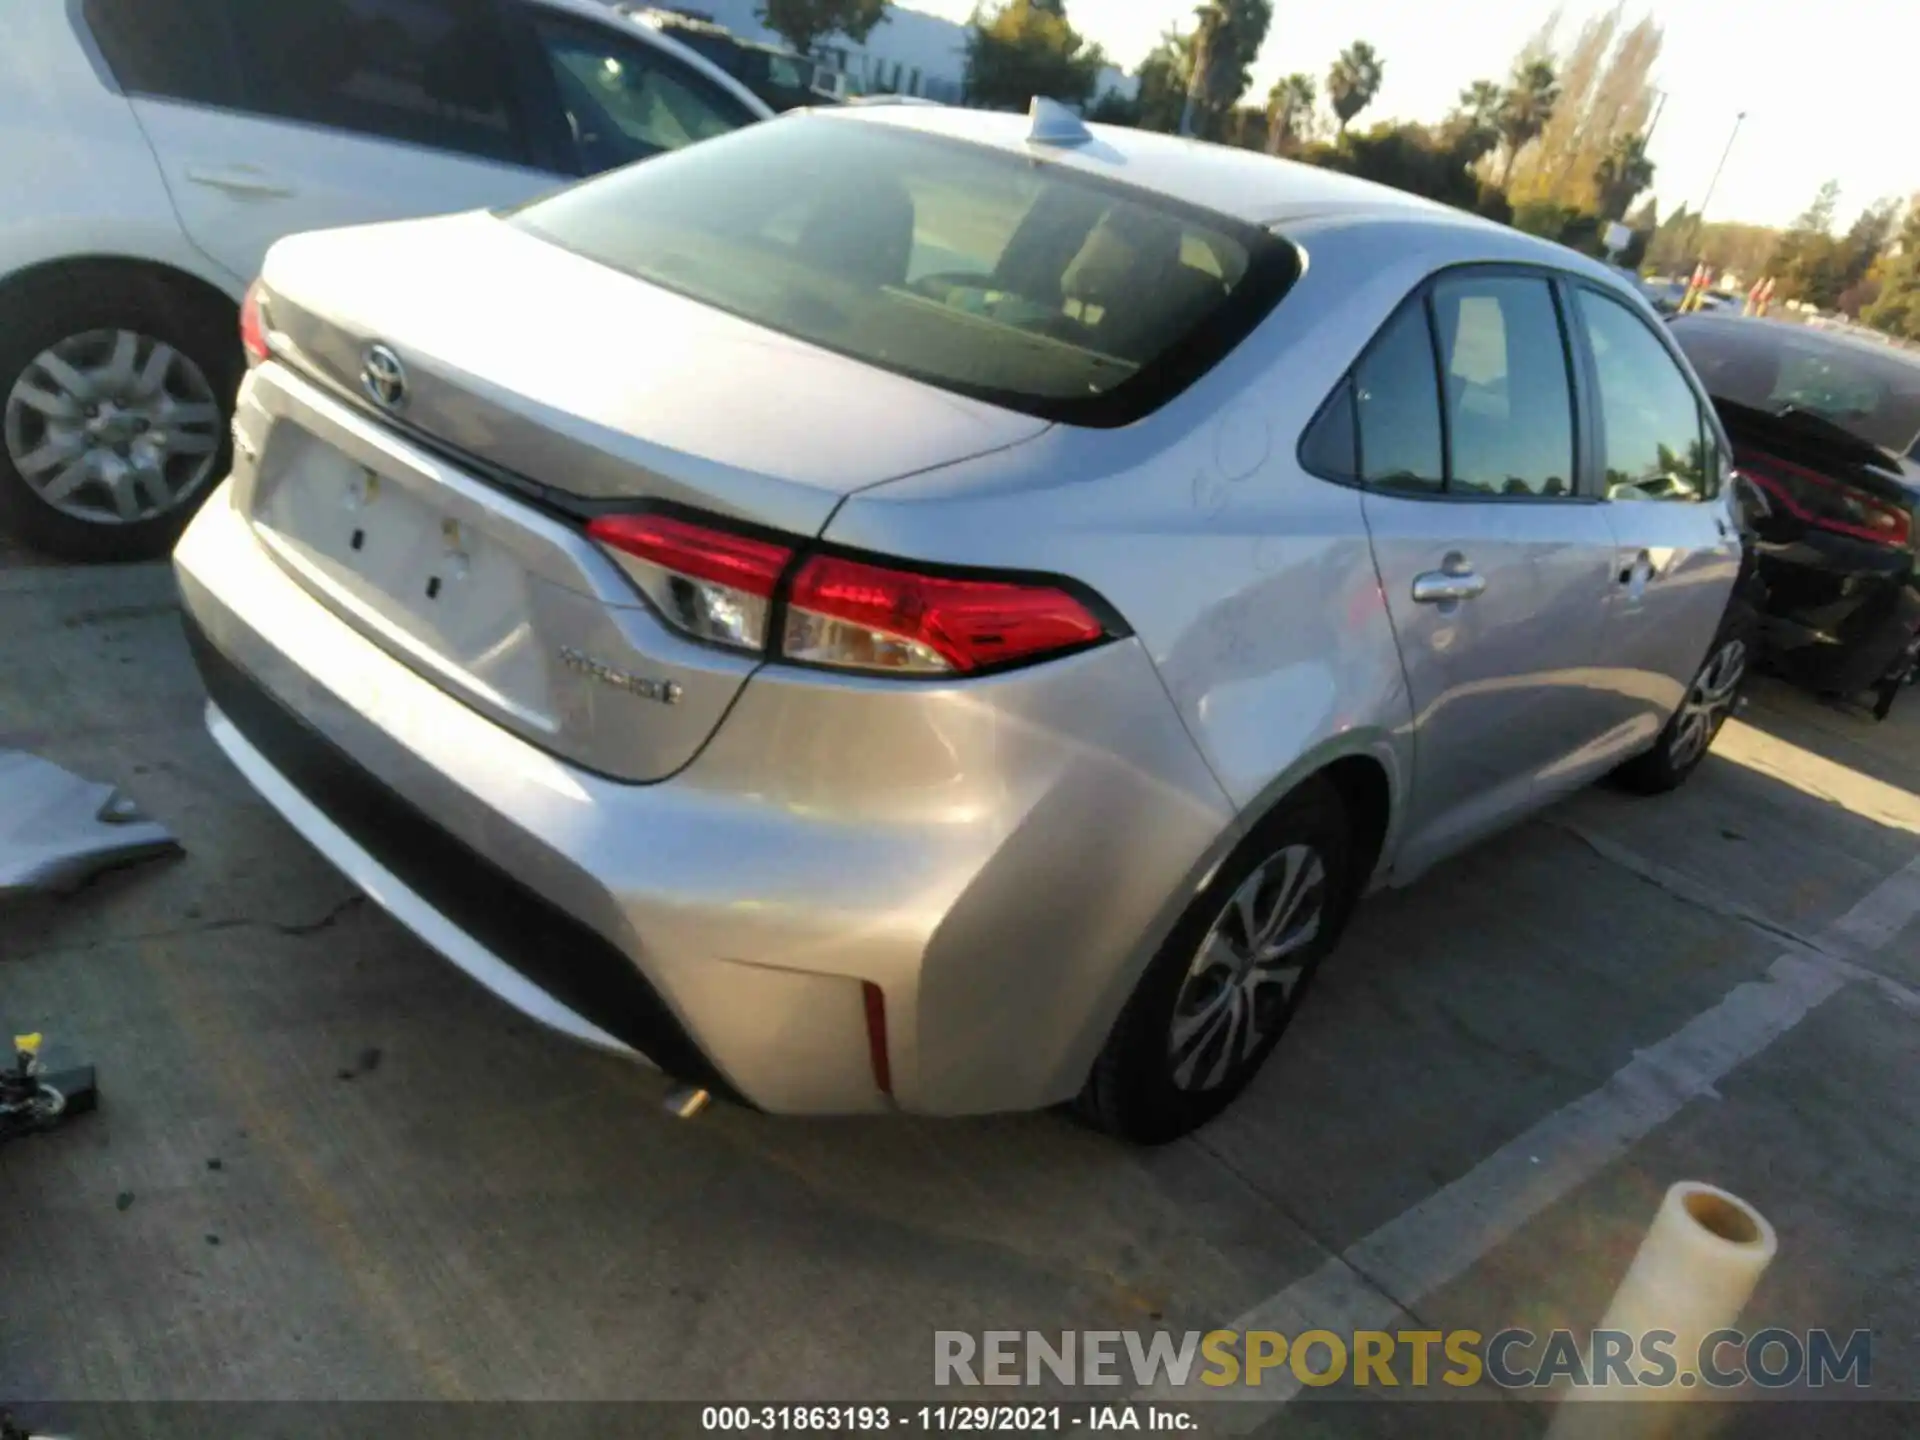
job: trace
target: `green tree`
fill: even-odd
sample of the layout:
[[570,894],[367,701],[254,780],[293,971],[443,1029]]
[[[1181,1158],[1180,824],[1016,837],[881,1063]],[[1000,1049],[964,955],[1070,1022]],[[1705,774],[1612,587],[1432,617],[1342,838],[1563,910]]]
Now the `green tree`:
[[1617,220],[1624,216],[1634,199],[1651,185],[1655,170],[1654,163],[1647,157],[1644,138],[1639,135],[1622,135],[1615,140],[1596,168],[1597,211],[1603,220]]
[[1494,81],[1478,80],[1460,92],[1459,102],[1446,121],[1446,127],[1450,138],[1465,142],[1474,150],[1476,159],[1494,149],[1500,142],[1500,118],[1505,96],[1501,87]]
[[855,43],[863,42],[888,9],[888,0],[760,0],[756,13],[767,28],[781,36],[801,55],[811,55],[818,41],[831,34],[843,34]]
[[1618,263],[1628,268],[1638,270],[1648,259],[1651,244],[1659,229],[1658,203],[1654,197],[1650,196],[1624,220],[1633,234],[1633,238],[1618,257]]
[[1374,100],[1382,83],[1384,63],[1368,42],[1356,41],[1340,54],[1331,68],[1327,80],[1327,94],[1335,114],[1340,132],[1344,134],[1350,122]]
[[1105,58],[1098,45],[1090,45],[1067,23],[1062,0],[1009,0],[990,15],[977,13],[968,34],[965,86],[968,103],[986,108],[1023,109],[1037,96],[1083,106],[1092,95]]
[[1894,199],[1884,199],[1862,211],[1841,241],[1843,256],[1843,286],[1851,287],[1866,279],[1886,250],[1900,216],[1900,203]]
[[[1602,161],[1624,137],[1644,134],[1650,120],[1655,92],[1650,79],[1664,43],[1661,29],[1650,17],[1627,27],[1621,3],[1585,22],[1571,45],[1559,51],[1546,36],[1522,52],[1521,64],[1544,57],[1553,64],[1560,88],[1551,118],[1512,172],[1509,188],[1518,207],[1536,200],[1549,200],[1578,210],[1600,209],[1597,178]],[[1546,55],[1536,52],[1544,44]]]
[[1445,127],[1437,129],[1417,124],[1380,123],[1363,133],[1350,130],[1333,142],[1307,146],[1301,157],[1307,161],[1407,191],[1505,222],[1511,215],[1499,194],[1482,185],[1469,168],[1472,156],[1471,145]]
[[1781,297],[1801,300],[1824,309],[1832,308],[1845,284],[1845,256],[1832,233],[1841,188],[1835,179],[1825,182],[1808,208],[1779,239],[1768,265],[1777,280]]
[[1118,89],[1109,89],[1099,95],[1091,107],[1086,110],[1084,118],[1093,122],[1138,127],[1142,125],[1142,109],[1137,97],[1130,97]]
[[1316,87],[1312,76],[1302,72],[1294,72],[1277,81],[1269,93],[1267,107],[1266,152],[1277,155],[1287,153],[1301,142],[1309,133],[1316,97]]
[[1218,136],[1227,113],[1239,102],[1251,83],[1251,70],[1272,22],[1272,0],[1204,0],[1196,9],[1197,28],[1193,36],[1184,131],[1204,136]]
[[1159,43],[1141,63],[1137,70],[1139,123],[1143,128],[1170,133],[1178,129],[1186,100],[1192,66],[1193,37],[1171,29],[1163,33]]
[[1552,62],[1542,59],[1526,60],[1518,66],[1506,91],[1498,115],[1499,136],[1507,149],[1499,183],[1502,191],[1510,191],[1515,164],[1522,150],[1541,134],[1552,118],[1559,99],[1559,83]]
[[1920,194],[1910,201],[1899,236],[1897,253],[1891,253],[1879,268],[1880,289],[1877,298],[1863,310],[1861,319],[1893,336],[1920,342]]

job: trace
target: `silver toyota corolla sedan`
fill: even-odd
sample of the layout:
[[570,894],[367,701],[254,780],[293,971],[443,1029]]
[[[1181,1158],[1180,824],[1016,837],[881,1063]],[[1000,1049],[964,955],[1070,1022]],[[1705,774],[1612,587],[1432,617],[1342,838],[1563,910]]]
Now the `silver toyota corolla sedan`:
[[276,245],[242,318],[249,354],[231,477],[181,542],[175,559],[218,744],[292,825],[399,920],[502,998],[556,1028],[774,1112],[981,1112],[1075,1101],[1094,1122],[1143,1142],[1175,1137],[1219,1112],[1269,1056],[1355,901],[1609,771],[1646,790],[1673,787],[1701,760],[1741,681],[1746,643],[1728,615],[1742,548],[1726,494],[1726,442],[1692,374],[1644,302],[1597,262],[1405,195],[1249,153],[1080,123],[1042,103],[1031,117],[905,106],[793,115],[581,184],[519,209],[308,235]]

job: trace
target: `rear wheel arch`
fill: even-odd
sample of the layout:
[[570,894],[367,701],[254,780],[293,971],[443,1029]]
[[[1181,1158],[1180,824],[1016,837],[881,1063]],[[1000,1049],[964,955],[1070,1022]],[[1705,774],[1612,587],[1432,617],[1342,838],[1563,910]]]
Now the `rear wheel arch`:
[[1330,842],[1327,865],[1337,878],[1328,898],[1328,949],[1336,942],[1355,901],[1364,893],[1384,851],[1394,818],[1394,771],[1387,757],[1348,747],[1337,754],[1313,758],[1290,770],[1213,845],[1188,882],[1170,900],[1165,928],[1145,939],[1141,968],[1130,976],[1074,1103],[1080,1114],[1099,1128],[1137,1139],[1163,1139],[1184,1131],[1198,1116],[1216,1113],[1209,1102],[1175,1125],[1167,1116],[1145,1121],[1130,1093],[1135,1091],[1142,1044],[1152,1045],[1168,995],[1168,967],[1182,968],[1189,942],[1223,897],[1265,861],[1270,847],[1297,839],[1302,826]]
[[1338,791],[1352,827],[1356,880],[1363,891],[1382,858],[1393,815],[1394,791],[1388,769],[1374,755],[1354,754],[1341,757],[1315,774],[1328,780]]
[[238,304],[228,293],[206,279],[169,263],[121,255],[97,254],[37,262],[0,278],[0,317],[57,302],[63,295],[82,294],[99,285],[126,286],[139,294],[158,311],[203,324],[224,324],[238,353]]

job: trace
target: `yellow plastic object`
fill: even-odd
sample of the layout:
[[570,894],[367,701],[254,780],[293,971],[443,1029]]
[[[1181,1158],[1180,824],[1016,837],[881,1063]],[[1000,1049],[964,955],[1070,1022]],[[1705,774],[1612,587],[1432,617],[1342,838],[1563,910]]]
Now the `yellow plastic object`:
[[29,1056],[37,1056],[43,1039],[42,1035],[38,1032],[24,1035],[18,1035],[14,1037],[14,1045],[16,1052]]

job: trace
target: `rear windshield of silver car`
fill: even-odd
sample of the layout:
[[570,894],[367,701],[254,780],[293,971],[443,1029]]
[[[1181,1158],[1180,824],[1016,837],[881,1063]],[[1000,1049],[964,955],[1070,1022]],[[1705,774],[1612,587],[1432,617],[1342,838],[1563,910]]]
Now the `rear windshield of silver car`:
[[1298,276],[1293,247],[1257,227],[1054,162],[854,118],[789,116],[700,143],[589,181],[510,212],[509,221],[585,257],[776,331],[926,383],[1051,419],[1096,426],[1124,425],[1154,410],[1214,366],[1258,324]]

